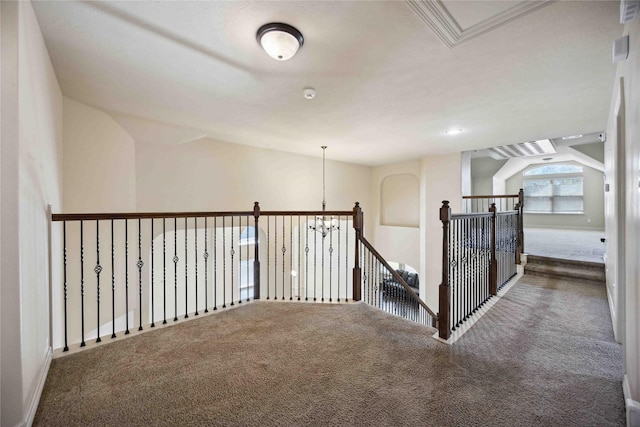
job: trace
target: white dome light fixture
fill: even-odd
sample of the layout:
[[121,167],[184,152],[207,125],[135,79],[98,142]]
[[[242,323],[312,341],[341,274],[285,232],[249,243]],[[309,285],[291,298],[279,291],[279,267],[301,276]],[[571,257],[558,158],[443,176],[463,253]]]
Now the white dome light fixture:
[[256,37],[258,42],[268,55],[279,61],[284,61],[292,58],[303,44],[304,39],[301,33],[295,28],[287,24],[281,23],[269,23],[260,27],[257,32]]

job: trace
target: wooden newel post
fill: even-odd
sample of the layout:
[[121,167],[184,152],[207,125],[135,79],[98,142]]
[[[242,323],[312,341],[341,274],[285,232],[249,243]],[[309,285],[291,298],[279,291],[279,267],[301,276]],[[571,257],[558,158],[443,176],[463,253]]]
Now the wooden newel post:
[[[518,207],[519,212],[518,219],[518,254],[524,253],[524,229],[523,231],[524,224],[523,220],[524,220],[523,214],[524,202],[524,193],[523,189],[520,189],[518,195],[518,203],[519,209]],[[518,260],[518,264],[520,264],[519,259]]]
[[451,209],[449,206],[449,201],[444,200],[440,212],[440,219],[443,225],[442,258],[442,281],[439,287],[439,304],[438,323],[439,337],[443,339],[449,339],[451,332],[450,316],[451,294],[451,290],[449,280],[449,267],[450,263],[449,256],[450,225],[451,217]]
[[362,237],[363,225],[363,214],[358,202],[356,202],[353,211],[353,226],[356,234],[355,245],[355,256],[353,272],[353,301],[361,301],[361,289],[362,283],[361,278],[360,253],[360,238]]
[[492,203],[488,211],[492,213],[491,220],[491,251],[490,270],[489,291],[490,295],[497,296],[497,287],[498,265],[496,255],[496,239],[497,229],[496,225],[497,211],[495,203]]
[[260,299],[260,272],[259,249],[259,228],[258,223],[260,214],[260,210],[259,203],[256,201],[254,205],[253,213],[255,222],[254,227],[254,267],[253,276],[254,299],[256,300]]

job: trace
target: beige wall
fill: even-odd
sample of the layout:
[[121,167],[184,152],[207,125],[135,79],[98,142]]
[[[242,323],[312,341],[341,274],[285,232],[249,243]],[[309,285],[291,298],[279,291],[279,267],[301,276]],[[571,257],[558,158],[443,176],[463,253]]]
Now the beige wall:
[[[262,210],[320,210],[322,206],[322,159],[210,140],[201,140],[183,145],[170,145],[143,143],[136,143],[136,195],[138,211],[252,210],[254,201],[259,201]],[[326,165],[326,188],[327,210],[351,210],[358,200],[365,213],[365,225],[367,225],[367,211],[371,206],[369,197],[370,167],[329,160]]]
[[438,289],[442,276],[442,223],[439,217],[439,213],[443,200],[448,200],[452,209],[452,213],[461,213],[461,153],[455,153],[446,155],[427,157],[421,160],[421,205],[424,209],[421,213],[421,261],[420,274],[426,280],[420,282],[421,290],[426,286],[425,301],[433,310],[437,312]]
[[493,189],[493,177],[508,160],[498,160],[488,157],[484,157],[482,158],[473,158],[470,163],[471,165],[472,195],[489,195],[494,194]]
[[[583,165],[584,176],[583,187],[584,196],[583,200],[584,214],[543,214],[525,213],[524,218],[524,227],[537,227],[571,229],[598,230],[604,230],[604,200],[603,173],[599,171]],[[506,181],[506,194],[517,194],[520,188],[523,188],[523,169],[514,175]]]
[[112,212],[135,211],[136,205],[135,141],[111,117],[99,110],[65,97],[64,102],[64,198],[65,212]]
[[29,424],[34,415],[49,358],[49,267],[48,204],[55,210],[62,210],[62,95],[30,2],[2,2],[2,249],[2,315],[1,424],[11,426],[22,423]]
[[417,176],[413,174],[402,173],[386,176],[383,180],[380,187],[380,205],[381,215],[380,224],[387,226],[411,227],[416,228],[419,226],[419,181]]
[[[624,385],[627,408],[627,425],[640,426],[640,308],[640,264],[638,258],[640,247],[640,193],[638,189],[640,173],[640,84],[640,20],[637,19],[625,25],[624,33],[630,36],[628,59],[618,64],[607,129],[608,139],[605,146],[605,178],[610,187],[605,199],[607,250],[607,286],[617,339],[624,343],[625,375]],[[618,240],[618,236],[625,236],[624,241]]]
[[[420,208],[420,181],[421,174],[419,161],[413,161],[376,167],[372,169],[371,190],[371,199],[374,209],[365,217],[365,221],[373,225],[373,232],[369,239],[374,246],[386,260],[407,264],[419,271],[420,267],[420,232],[419,228]],[[412,188],[402,188],[403,183],[416,186]],[[398,201],[402,206],[397,206]]]

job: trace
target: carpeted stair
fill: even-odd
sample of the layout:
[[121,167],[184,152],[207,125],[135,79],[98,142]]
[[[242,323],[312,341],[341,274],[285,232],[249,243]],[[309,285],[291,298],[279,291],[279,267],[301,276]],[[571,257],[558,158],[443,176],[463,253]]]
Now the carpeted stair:
[[603,263],[569,260],[545,257],[534,255],[528,255],[527,259],[527,263],[524,268],[525,274],[574,280],[578,280],[599,283],[605,283],[605,268]]

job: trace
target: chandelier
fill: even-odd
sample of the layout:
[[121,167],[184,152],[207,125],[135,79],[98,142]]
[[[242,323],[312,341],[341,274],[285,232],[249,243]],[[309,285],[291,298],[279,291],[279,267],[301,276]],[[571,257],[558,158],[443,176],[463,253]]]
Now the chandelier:
[[[316,216],[314,223],[309,225],[309,229],[320,233],[324,239],[327,235],[331,232],[335,230],[339,230],[339,223],[338,219],[333,216],[329,218],[324,215],[320,216]],[[326,171],[325,165],[326,161],[325,154],[327,146],[322,146],[323,154],[323,193],[322,210],[324,214],[326,207],[326,182],[325,175],[326,177],[325,169]]]

